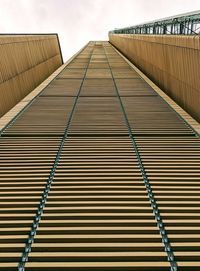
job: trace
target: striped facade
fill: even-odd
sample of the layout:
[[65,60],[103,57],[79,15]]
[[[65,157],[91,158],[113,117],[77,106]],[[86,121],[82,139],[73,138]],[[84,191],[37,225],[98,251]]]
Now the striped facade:
[[0,34],[0,118],[41,83],[60,66],[62,65],[62,59],[58,37],[56,34]]
[[200,143],[199,136],[187,122],[140,76],[108,42],[90,42],[57,76],[2,132],[0,142],[1,165],[0,186],[1,203],[0,210],[1,225],[0,232],[0,270],[53,271],[65,270],[72,271],[150,271],[178,270],[183,271],[200,270],[200,155]]
[[200,93],[199,64],[200,54],[200,35],[157,35],[135,34],[110,34],[109,37],[110,42],[119,50],[153,81],[195,119],[200,123]]

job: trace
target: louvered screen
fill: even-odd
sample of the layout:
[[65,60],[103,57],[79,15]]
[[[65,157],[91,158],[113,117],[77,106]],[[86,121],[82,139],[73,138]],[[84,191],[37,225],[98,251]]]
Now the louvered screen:
[[187,271],[200,269],[199,252],[199,204],[200,158],[199,154],[200,140],[196,133],[131,67],[115,50],[108,42],[90,42],[42,92],[3,132],[0,140],[1,160],[1,196],[0,270],[37,271],[41,270],[98,271],[155,271],[176,270]]
[[54,163],[56,154],[59,146],[60,138],[38,137],[23,137],[18,136],[16,137],[9,137],[1,138],[0,143],[0,167],[1,171],[0,178],[0,228],[0,270],[17,270],[18,263],[21,261],[22,253],[29,236],[31,227],[36,215],[37,209],[39,204],[52,167]]
[[134,270],[140,261],[148,270],[152,266],[156,269],[157,261],[165,270],[167,256],[164,250],[156,223],[149,204],[148,197],[137,162],[136,156],[132,150],[131,141],[128,137],[79,137],[75,136],[66,140],[60,161],[48,199],[32,251],[29,256],[27,267],[35,266],[40,267],[39,261],[43,261],[46,268],[51,268],[51,264],[56,269],[62,265],[67,269],[96,270],[96,268],[103,270],[118,268],[117,262],[121,262],[121,268],[125,268],[128,263]]
[[50,97],[41,97],[37,98],[29,108],[16,120],[14,124],[7,129],[5,133],[7,135],[13,136],[18,135],[18,136],[23,135],[54,135],[63,135],[66,127],[66,124],[69,120],[72,109],[75,101],[75,97],[62,97],[58,96],[54,97],[48,96]]
[[200,140],[193,137],[157,137],[143,137],[137,138],[137,142],[145,169],[152,186],[163,221],[170,240],[173,251],[180,270],[194,270],[194,267],[197,266],[196,270],[200,269],[199,265],[200,253],[200,225],[199,221],[200,217],[200,160]]

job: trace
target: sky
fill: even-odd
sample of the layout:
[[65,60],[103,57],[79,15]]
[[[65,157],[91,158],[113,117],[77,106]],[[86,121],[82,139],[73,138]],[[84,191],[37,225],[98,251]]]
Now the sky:
[[68,59],[86,44],[90,40],[108,40],[108,31],[114,29],[134,25],[140,23],[196,10],[200,10],[200,0],[114,0],[0,0],[0,33],[58,33],[61,45],[64,61]]

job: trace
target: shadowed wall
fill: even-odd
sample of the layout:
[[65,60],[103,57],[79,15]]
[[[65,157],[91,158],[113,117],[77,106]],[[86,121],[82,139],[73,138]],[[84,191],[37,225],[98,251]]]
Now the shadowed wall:
[[199,76],[200,56],[200,36],[160,35],[143,35],[121,34],[110,34],[109,37],[111,43],[127,57],[151,79],[182,107],[196,119],[200,122],[200,80]]
[[0,117],[4,114],[42,82],[62,64],[62,59],[60,51],[59,42],[56,34],[49,35],[0,35]]

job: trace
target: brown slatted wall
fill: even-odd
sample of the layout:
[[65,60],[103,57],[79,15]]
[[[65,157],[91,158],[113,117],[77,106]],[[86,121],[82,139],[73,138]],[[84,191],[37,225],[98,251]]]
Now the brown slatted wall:
[[[16,119],[13,124],[7,127],[4,131],[0,140],[1,173],[0,176],[1,195],[2,193],[0,213],[2,221],[0,235],[1,244],[0,261],[0,270],[17,270],[23,268],[24,264],[20,265],[20,263],[25,262],[22,258],[25,254],[25,249],[30,241],[34,227],[33,227],[37,221],[39,207],[43,204],[45,190],[48,183],[51,178],[52,173],[65,131],[70,119],[76,96],[80,87],[82,80],[66,79],[55,79],[26,110],[20,115]],[[66,86],[69,90],[66,95]],[[86,50],[90,51],[90,46]],[[54,93],[56,89],[59,93]]]
[[178,135],[180,134],[185,135],[193,133],[184,123],[172,109],[168,105],[164,100],[158,96],[141,96],[137,97],[131,96],[133,97],[122,97],[122,100],[133,134],[137,135],[140,134],[146,134],[151,135],[162,134],[167,135],[165,134],[174,135],[172,134]]
[[28,135],[26,134],[33,135],[63,135],[66,127],[66,124],[70,116],[71,111],[74,103],[74,97],[59,97],[61,96],[54,97],[48,96],[50,97],[41,97],[37,98],[29,108],[16,120],[15,124],[9,127],[6,131],[6,135]]
[[28,35],[4,35],[0,35],[0,57],[1,61],[0,72],[0,117],[2,116],[14,106],[41,83],[58,68],[62,65],[62,58],[59,46],[58,38],[56,34]]
[[51,270],[59,268],[57,261],[63,264],[66,269],[75,270],[112,270],[117,267],[119,261],[123,270],[130,269],[126,268],[126,264],[130,264],[131,270],[144,270],[137,264],[143,264],[146,270],[157,270],[158,261],[165,271],[167,265],[166,256],[151,208],[138,165],[136,157],[131,148],[131,140],[127,137],[105,137],[84,137],[74,136],[66,140],[62,155],[48,199],[33,248],[27,265],[28,269],[35,265],[39,268],[41,264],[37,262],[43,260],[45,268]]
[[51,138],[47,137],[24,137],[18,136],[13,138],[9,137],[1,138],[0,143],[0,200],[0,270],[17,270],[18,263],[20,260],[35,216],[40,199],[54,162],[60,140],[58,137]]
[[164,91],[183,108],[199,122],[200,122],[200,89],[199,70],[200,48],[200,35],[168,35],[128,34],[110,34],[109,37],[110,42],[115,46],[141,70],[159,86]]
[[117,97],[113,96],[114,97],[80,97],[78,101],[71,125],[69,129],[69,134],[80,134],[80,135],[84,134],[88,135],[89,134],[93,135],[97,134],[102,135],[110,134],[111,135],[128,134],[126,124],[125,126],[124,120]]
[[200,240],[200,188],[200,140],[193,137],[161,137],[138,137],[137,141],[143,162],[154,192],[167,231],[171,242],[172,248],[180,270],[194,270],[195,265],[197,266],[195,270],[199,270],[200,248],[199,244]]
[[[1,157],[2,164],[1,169],[2,206],[1,210],[2,230],[0,234],[1,246],[1,270],[15,270],[18,263],[28,271],[41,270],[100,271],[129,270],[138,271],[171,270],[172,263],[178,264],[178,270],[196,270],[200,269],[199,254],[199,205],[198,192],[200,159],[198,150],[200,142],[193,131],[127,63],[107,42],[91,42],[82,51],[41,94],[30,107],[7,128],[0,139]],[[159,225],[155,210],[150,201],[151,196],[147,188],[146,177],[152,188],[155,199],[164,224],[164,227],[176,261],[170,261]],[[31,229],[40,200],[44,198],[39,224],[33,236],[34,241],[31,245],[31,250],[27,252],[23,249],[29,247]],[[44,190],[50,179],[50,184],[47,188],[47,196],[44,197]],[[28,262],[23,261],[22,255],[28,256]]]

